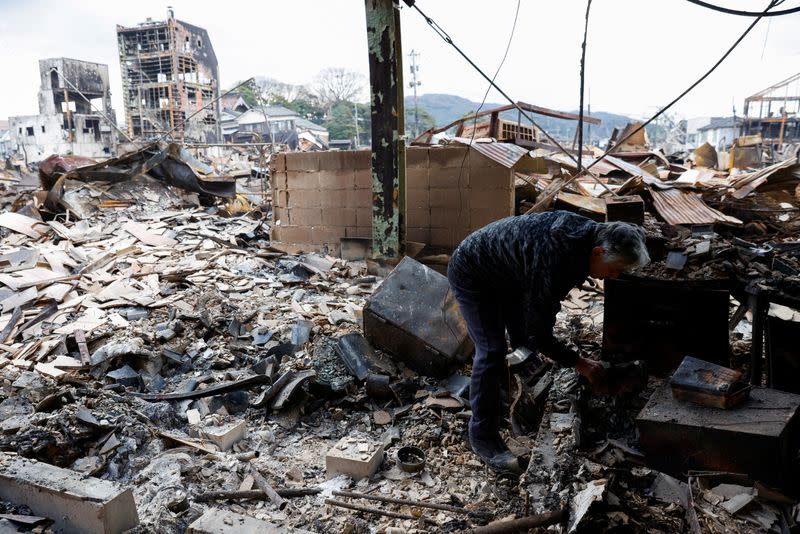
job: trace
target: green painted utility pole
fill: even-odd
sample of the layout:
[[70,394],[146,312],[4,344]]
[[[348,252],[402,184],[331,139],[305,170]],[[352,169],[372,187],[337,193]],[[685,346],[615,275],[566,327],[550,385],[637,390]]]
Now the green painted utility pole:
[[372,254],[374,258],[397,258],[402,254],[405,240],[405,158],[402,59],[399,4],[394,0],[365,0],[370,74],[371,127],[372,131],[372,178],[373,206],[372,229]]

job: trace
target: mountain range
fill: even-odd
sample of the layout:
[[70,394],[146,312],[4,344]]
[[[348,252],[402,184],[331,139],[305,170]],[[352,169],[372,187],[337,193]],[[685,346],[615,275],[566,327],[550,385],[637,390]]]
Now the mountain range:
[[[437,126],[443,126],[469,113],[473,113],[480,107],[480,103],[459,96],[447,94],[428,93],[418,96],[417,100],[419,108],[426,110],[435,120]],[[614,128],[621,128],[635,119],[622,115],[605,112],[593,112],[592,116],[602,120],[602,125],[591,125],[591,136],[593,140],[609,138]],[[549,133],[558,139],[567,140],[572,140],[578,122],[539,115],[533,115],[534,120]],[[517,120],[519,113],[515,110],[502,113],[502,117],[508,120]],[[414,101],[413,96],[405,96],[405,105],[407,110],[413,109]],[[486,110],[504,105],[496,103],[485,103],[480,110]],[[570,112],[577,114],[577,110]],[[523,117],[523,123],[527,122]]]

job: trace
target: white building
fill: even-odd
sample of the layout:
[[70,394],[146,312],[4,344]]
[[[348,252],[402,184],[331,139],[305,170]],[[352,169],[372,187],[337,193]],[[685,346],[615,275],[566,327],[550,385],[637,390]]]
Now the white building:
[[70,154],[88,157],[111,157],[116,149],[116,133],[108,120],[115,120],[110,98],[108,69],[106,65],[65,58],[39,60],[41,84],[38,96],[40,113],[36,115],[9,117],[9,128],[12,138],[12,149],[29,163],[40,161],[53,154]]

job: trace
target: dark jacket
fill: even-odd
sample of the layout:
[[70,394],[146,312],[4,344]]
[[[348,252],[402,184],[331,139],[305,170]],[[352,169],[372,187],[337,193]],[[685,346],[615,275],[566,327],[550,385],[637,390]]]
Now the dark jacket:
[[565,211],[551,212],[511,217],[494,222],[468,236],[455,250],[450,261],[448,276],[456,285],[469,290],[514,292],[520,294],[528,337],[528,348],[541,351],[550,358],[565,365],[574,365],[579,355],[554,338],[552,331],[561,302],[573,287],[580,286],[587,276],[591,251],[594,245],[598,224],[588,218]]

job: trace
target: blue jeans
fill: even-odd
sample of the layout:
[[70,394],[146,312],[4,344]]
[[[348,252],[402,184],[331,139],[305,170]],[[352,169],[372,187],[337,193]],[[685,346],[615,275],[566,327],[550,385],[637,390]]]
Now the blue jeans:
[[448,272],[451,289],[466,323],[469,335],[475,346],[475,354],[473,364],[470,389],[470,399],[472,414],[470,422],[470,434],[479,439],[491,439],[499,433],[499,424],[504,408],[504,395],[508,390],[508,371],[505,358],[507,353],[506,329],[513,349],[524,345],[526,340],[521,295],[510,291],[502,292],[460,283],[458,276]]

